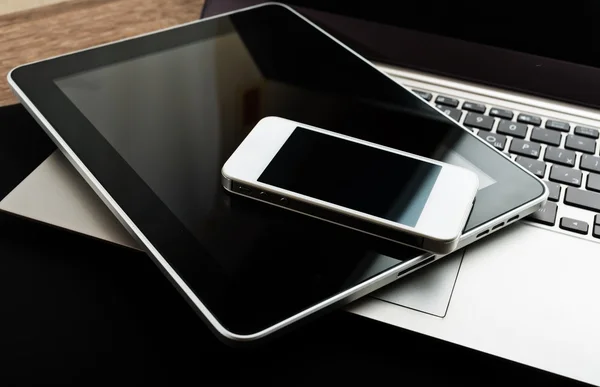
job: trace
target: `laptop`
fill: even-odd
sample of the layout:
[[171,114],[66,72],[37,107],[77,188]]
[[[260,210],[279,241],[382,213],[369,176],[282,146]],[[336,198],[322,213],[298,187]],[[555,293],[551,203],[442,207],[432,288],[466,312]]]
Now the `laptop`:
[[[546,181],[551,189],[551,200],[532,220],[520,222],[411,276],[349,306],[350,312],[582,381],[600,384],[600,374],[596,367],[600,354],[600,308],[594,300],[600,289],[596,276],[600,269],[599,251],[600,207],[598,135],[600,124],[599,98],[592,93],[599,78],[592,51],[582,52],[548,39],[558,32],[554,29],[523,29],[511,33],[503,20],[482,25],[451,28],[464,8],[441,7],[445,20],[433,18],[417,6],[399,16],[380,1],[369,2],[369,10],[360,10],[330,2],[297,0],[288,2],[352,47],[372,60],[401,83],[417,91],[427,101],[439,107]],[[0,203],[1,209],[124,245],[136,247],[95,195],[59,154],[54,153]],[[259,1],[220,0],[208,3],[204,11],[207,16],[251,5]],[[582,23],[579,33],[594,24]],[[562,38],[567,38],[568,31],[560,28]],[[534,15],[523,9],[522,14]]]

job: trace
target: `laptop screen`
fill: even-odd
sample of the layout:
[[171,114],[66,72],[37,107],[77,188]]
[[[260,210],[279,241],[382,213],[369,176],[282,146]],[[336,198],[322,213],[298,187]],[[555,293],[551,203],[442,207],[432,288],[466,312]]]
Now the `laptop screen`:
[[[298,10],[371,61],[471,82],[594,108],[600,108],[600,62],[600,47],[594,42],[600,31],[600,0],[572,0],[567,3],[535,2],[472,2],[408,2],[381,0],[358,2],[326,0],[287,0],[283,1]],[[206,17],[261,3],[263,0],[207,0],[202,14]]]
[[367,2],[359,2],[320,0],[289,0],[285,3],[374,22],[463,40],[596,67],[600,67],[600,47],[595,40],[600,34],[600,1],[578,0],[568,2],[568,6],[563,2],[552,3],[546,1],[541,7],[539,2],[499,2],[488,4],[480,1],[450,2],[406,2],[383,0],[371,0]]

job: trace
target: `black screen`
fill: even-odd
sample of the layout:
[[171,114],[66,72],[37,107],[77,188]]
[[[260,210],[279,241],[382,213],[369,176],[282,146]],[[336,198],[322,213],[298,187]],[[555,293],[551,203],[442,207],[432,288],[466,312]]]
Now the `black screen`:
[[11,77],[139,229],[224,327],[239,334],[258,332],[418,255],[422,252],[262,203],[228,194],[222,186],[221,167],[261,118],[268,116],[281,117],[471,169],[480,175],[480,189],[467,229],[471,229],[543,194],[542,184],[393,81],[283,7],[267,6],[255,9],[25,66],[13,71]]
[[[596,0],[577,0],[567,3],[511,2],[505,3],[495,9],[484,7],[478,1],[438,2],[434,6],[427,2],[397,2],[386,0],[373,0],[366,4],[359,2],[342,2],[331,0],[285,0],[287,4],[296,5],[375,22],[459,39],[577,63],[600,67],[600,48],[590,40],[600,33],[597,17],[600,12],[600,3]],[[548,28],[537,28],[526,23],[534,21],[545,23]],[[249,2],[237,1],[238,6]]]
[[[597,19],[600,3],[596,0],[577,0],[566,3],[508,2],[488,7],[474,1],[448,2],[411,2],[376,0],[367,3],[329,0],[288,0],[286,1],[369,59],[379,62],[476,83],[596,108],[600,107],[600,98],[596,92],[600,87],[600,49],[594,40],[600,31]],[[202,15],[210,16],[259,3],[263,0],[219,0],[206,2]]]
[[291,191],[412,227],[416,225],[441,170],[440,166],[356,143],[302,128],[296,128],[260,176],[259,181]]

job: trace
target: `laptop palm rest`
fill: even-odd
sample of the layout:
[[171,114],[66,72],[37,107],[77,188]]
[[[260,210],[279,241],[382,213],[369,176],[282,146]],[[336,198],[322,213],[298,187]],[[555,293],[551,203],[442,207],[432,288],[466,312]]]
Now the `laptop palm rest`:
[[[137,244],[104,204],[59,151],[55,151],[0,202],[0,210],[16,214],[20,216],[59,227],[109,242],[137,249]],[[435,263],[377,292],[375,296],[385,301],[440,317],[444,316],[448,307],[453,288],[462,259],[462,252],[458,252]]]
[[83,179],[61,153],[57,149],[0,202],[0,210],[49,224],[113,243],[137,249],[137,244]]

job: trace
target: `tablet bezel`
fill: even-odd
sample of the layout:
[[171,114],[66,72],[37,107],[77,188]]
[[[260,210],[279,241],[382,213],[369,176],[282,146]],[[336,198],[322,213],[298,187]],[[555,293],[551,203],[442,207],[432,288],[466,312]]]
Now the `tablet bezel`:
[[[247,341],[265,336],[313,312],[351,297],[374,289],[394,279],[399,272],[409,271],[411,267],[428,258],[426,254],[402,263],[322,302],[256,333],[240,334],[228,331],[200,300],[178,273],[187,269],[170,265],[168,257],[190,251],[200,254],[206,254],[191,234],[166,207],[156,195],[62,92],[55,84],[55,80],[70,75],[134,58],[214,36],[209,29],[202,29],[201,23],[210,22],[210,18],[152,33],[19,67],[9,74],[9,82],[24,104],[47,131],[70,161],[125,226],[147,250],[165,272],[189,298],[214,328],[222,335],[232,340]],[[539,181],[540,191],[509,206],[483,224],[488,224],[499,217],[542,202],[548,189]],[[503,195],[513,190],[509,184],[499,184],[492,190],[483,189],[478,195]],[[205,259],[201,268],[204,276],[210,274],[218,276],[218,269],[210,259]],[[477,139],[499,157],[496,162],[511,163],[482,140]],[[522,168],[516,167],[523,181],[531,181],[531,174]],[[265,4],[229,13],[234,14],[265,6]],[[310,24],[310,22],[289,8],[283,7]],[[477,232],[480,226],[470,229],[469,233]],[[152,207],[152,212],[143,209]],[[118,187],[131,187],[124,190]]]

